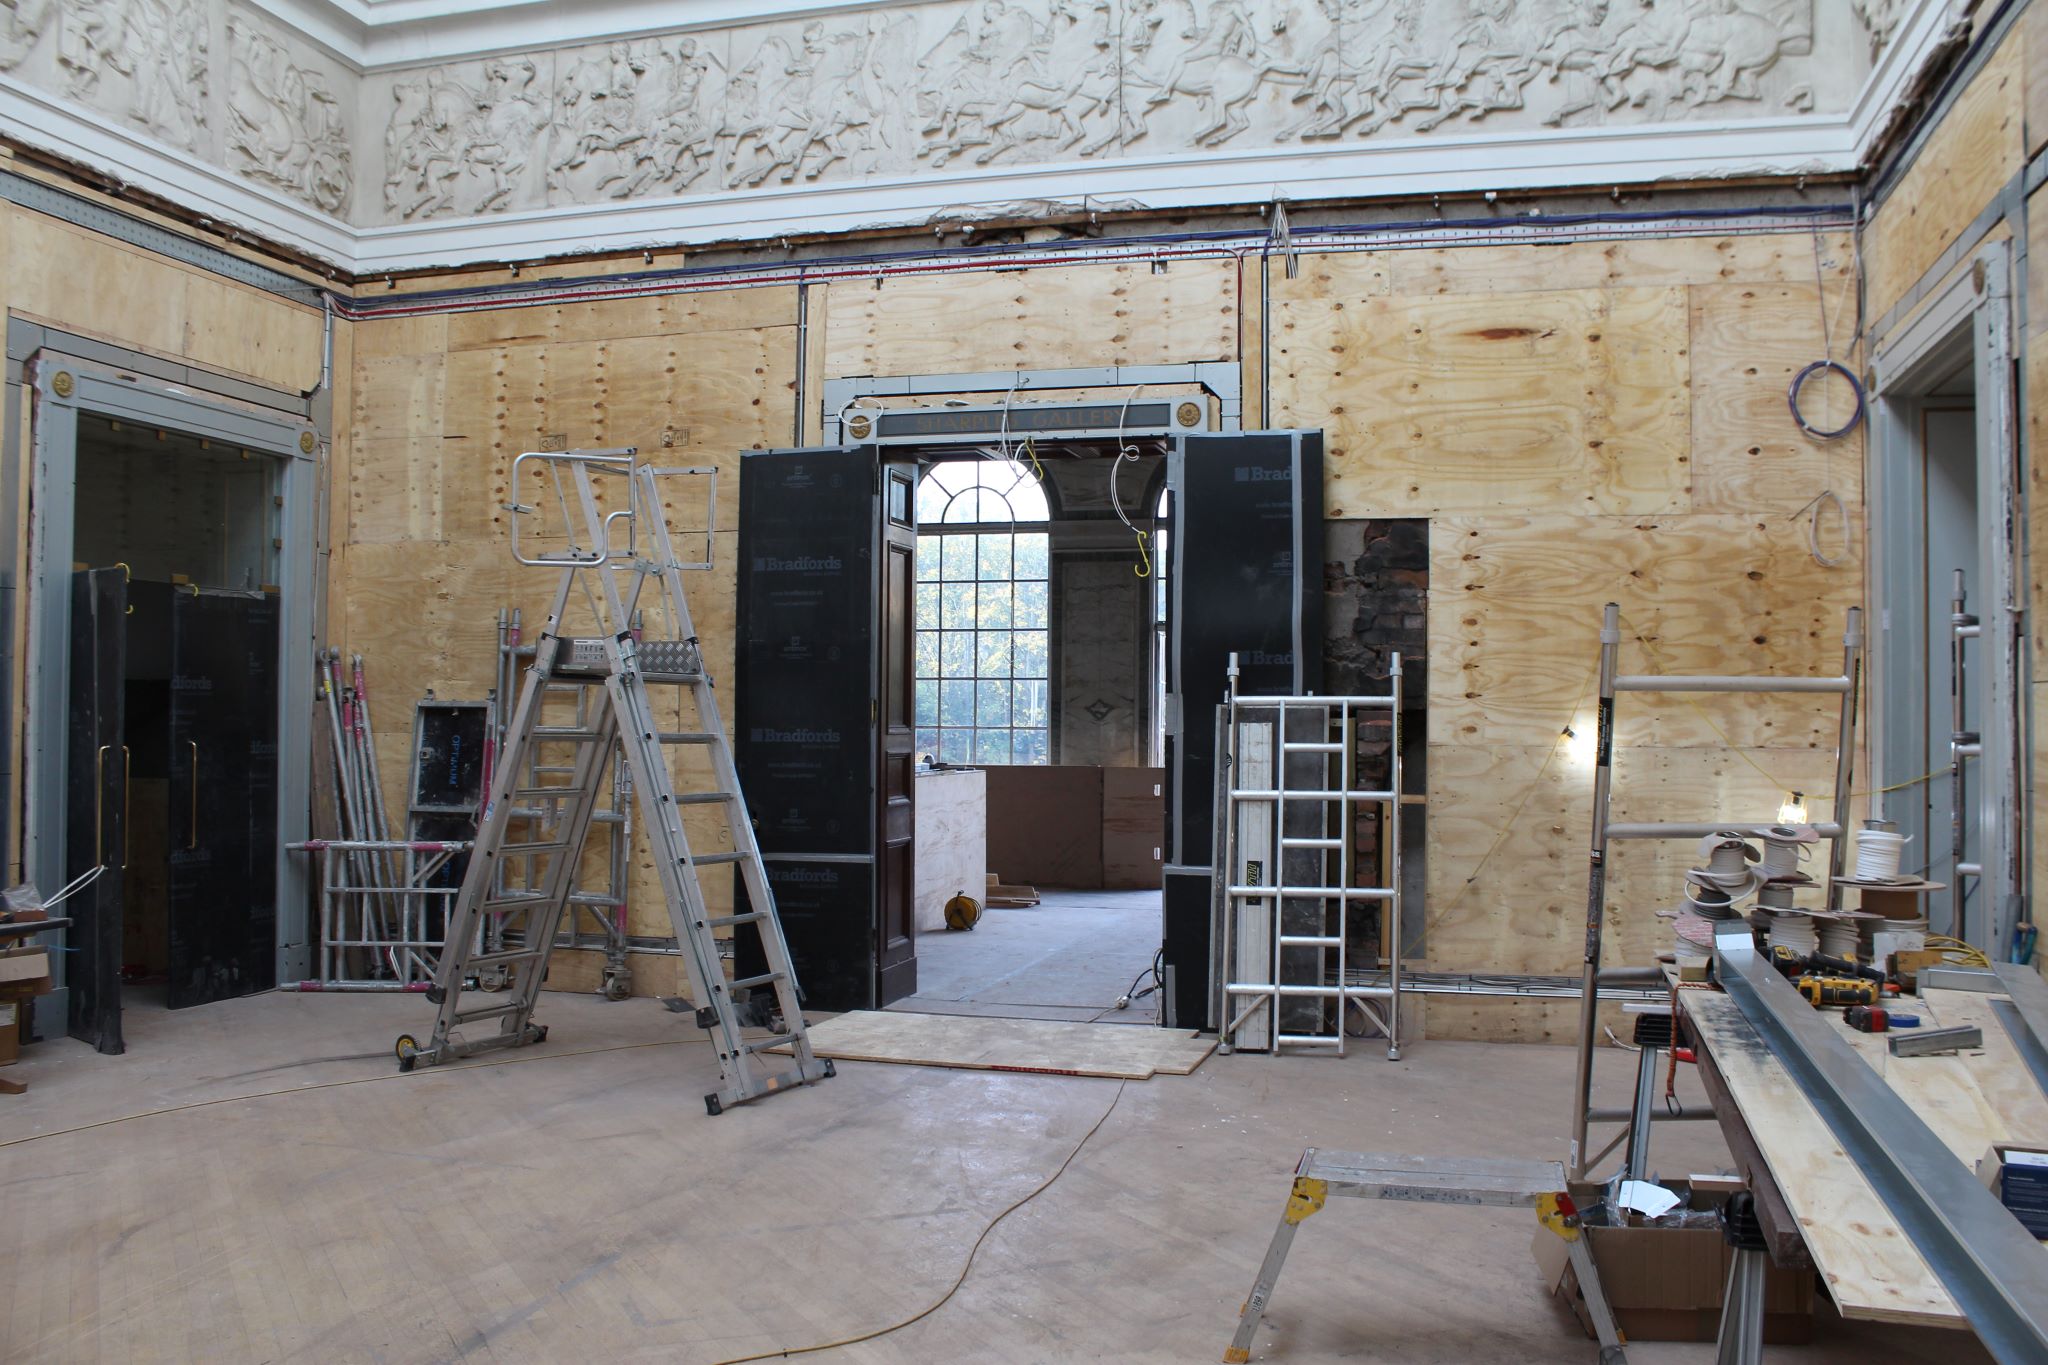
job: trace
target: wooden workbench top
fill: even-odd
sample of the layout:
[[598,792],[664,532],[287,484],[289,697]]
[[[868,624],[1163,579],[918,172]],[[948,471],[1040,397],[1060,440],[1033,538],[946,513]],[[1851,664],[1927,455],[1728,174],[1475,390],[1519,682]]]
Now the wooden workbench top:
[[[1726,994],[1694,989],[1679,993],[1695,1036],[1738,1113],[1719,1113],[1725,1129],[1733,1118],[1750,1137],[1843,1317],[1957,1328],[1967,1326],[1955,1304],[1806,1097]],[[2036,1140],[2048,1134],[2048,1104],[1989,1006],[1990,996],[1966,992],[1932,991],[1895,1002],[1897,1009],[1921,1015],[1924,1028],[1977,1024],[1986,1038],[1983,1051],[1946,1057],[1892,1058],[1883,1035],[1864,1035],[1846,1027],[1841,1010],[1824,1010],[1838,1030],[1971,1169],[1995,1140]]]

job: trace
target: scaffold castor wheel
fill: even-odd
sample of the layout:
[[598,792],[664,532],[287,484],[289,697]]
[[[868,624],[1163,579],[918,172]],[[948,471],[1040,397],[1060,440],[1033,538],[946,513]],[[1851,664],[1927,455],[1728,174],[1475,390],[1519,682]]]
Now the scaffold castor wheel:
[[548,1035],[548,1026],[542,1025],[535,1027],[533,1040],[536,1044],[546,1042]]
[[716,1093],[705,1094],[705,1104],[708,1114],[715,1117],[722,1113],[722,1103]]
[[822,1073],[825,1078],[830,1078],[836,1075],[836,1067],[834,1061],[829,1058],[823,1059]]
[[632,979],[630,970],[624,967],[607,967],[604,972],[601,989],[601,994],[606,1000],[616,1002],[631,998]]
[[410,1072],[415,1069],[419,1048],[416,1040],[411,1034],[403,1034],[396,1040],[394,1051],[401,1073]]

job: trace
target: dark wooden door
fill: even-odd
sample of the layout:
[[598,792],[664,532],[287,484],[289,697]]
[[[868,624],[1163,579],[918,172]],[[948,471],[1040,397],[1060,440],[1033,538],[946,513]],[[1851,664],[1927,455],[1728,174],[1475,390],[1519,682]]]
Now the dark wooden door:
[[916,531],[913,508],[917,470],[914,464],[896,464],[883,467],[878,582],[877,772],[876,829],[877,863],[877,1002],[883,1006],[916,992],[915,923],[914,790],[915,786],[913,608]]
[[100,868],[94,880],[67,898],[54,912],[74,920],[67,934],[68,1034],[109,1055],[123,1053],[121,979],[129,758],[124,732],[124,689],[127,597],[125,568],[76,571],[71,585],[70,692],[65,873],[67,882]]
[[265,593],[180,590],[172,594],[169,785],[169,1005],[175,1009],[269,989],[275,983],[277,814],[277,691],[278,619],[276,599]]

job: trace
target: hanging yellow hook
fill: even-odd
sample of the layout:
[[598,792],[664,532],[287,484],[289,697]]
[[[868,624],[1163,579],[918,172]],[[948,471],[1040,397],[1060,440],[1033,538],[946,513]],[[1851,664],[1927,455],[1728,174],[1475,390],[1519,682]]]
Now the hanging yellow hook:
[[1135,576],[1144,579],[1151,577],[1152,563],[1148,548],[1149,535],[1145,531],[1134,529],[1142,564],[1133,567]]

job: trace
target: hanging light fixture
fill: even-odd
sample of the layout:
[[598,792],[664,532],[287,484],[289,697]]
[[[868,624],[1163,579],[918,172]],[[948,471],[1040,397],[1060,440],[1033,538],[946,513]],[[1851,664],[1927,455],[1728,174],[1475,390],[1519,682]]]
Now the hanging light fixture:
[[1789,792],[1787,801],[1782,803],[1778,811],[1777,820],[1780,825],[1802,825],[1807,823],[1808,815],[1803,793],[1796,790]]

